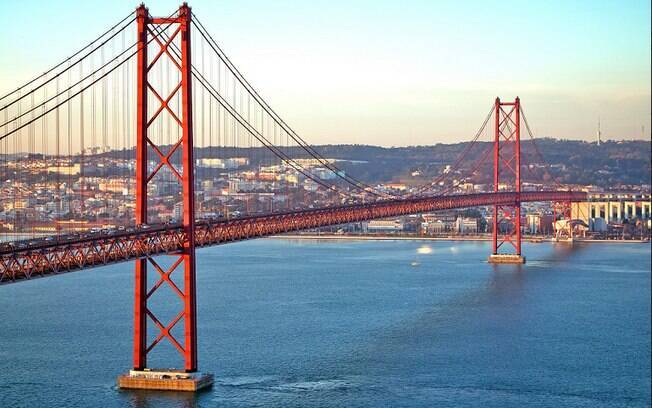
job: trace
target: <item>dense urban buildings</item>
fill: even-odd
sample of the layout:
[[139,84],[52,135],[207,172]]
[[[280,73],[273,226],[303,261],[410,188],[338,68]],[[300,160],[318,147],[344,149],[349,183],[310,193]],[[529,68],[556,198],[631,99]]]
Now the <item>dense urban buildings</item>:
[[[15,235],[19,237],[131,227],[134,217],[134,175],[135,160],[128,155],[105,148],[57,159],[40,155],[6,155],[2,157],[7,170],[13,172],[0,182],[0,233]],[[200,218],[231,218],[260,213],[343,204],[342,198],[317,184],[314,179],[335,182],[338,176],[321,162],[309,159],[295,159],[312,174],[310,179],[285,163],[265,163],[252,157],[203,157],[196,160],[196,208]],[[610,189],[594,185],[566,184],[560,187],[591,193],[592,201],[585,203],[572,203],[565,215],[555,209],[555,204],[545,203],[523,205],[521,224],[524,234],[548,236],[559,235],[588,238],[648,238],[651,227],[650,185],[615,185]],[[324,229],[319,232],[437,236],[476,236],[492,232],[492,208],[480,208],[461,211],[450,211],[366,222],[359,225],[348,225]],[[150,185],[148,205],[152,213],[149,223],[175,222],[181,219],[182,210],[180,185],[169,174],[156,177]],[[374,189],[393,196],[408,196],[422,189],[417,181],[424,178],[424,171],[414,170],[402,180],[374,181]],[[493,185],[479,175],[475,180],[457,178],[453,175],[451,184],[432,185],[433,194],[449,194],[493,191]],[[524,181],[523,191],[536,191],[543,188],[543,183]],[[350,164],[356,162],[344,159],[328,159],[327,163]],[[445,173],[450,172],[450,165],[443,164],[439,170]]]

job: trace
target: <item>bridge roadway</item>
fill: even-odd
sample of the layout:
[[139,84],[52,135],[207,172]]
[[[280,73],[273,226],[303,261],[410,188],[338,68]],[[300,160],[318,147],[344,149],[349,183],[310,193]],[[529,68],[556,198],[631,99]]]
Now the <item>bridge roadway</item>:
[[[390,217],[443,210],[492,205],[507,205],[522,202],[565,201],[587,201],[587,194],[582,192],[556,191],[535,192],[501,192],[385,200],[366,204],[355,204],[251,216],[234,219],[219,219],[197,220],[195,227],[195,243],[197,248],[251,239],[319,227]],[[51,241],[35,240],[21,241],[12,248],[5,248],[0,251],[0,285],[98,266],[123,262],[151,256],[175,253],[183,247],[187,232],[181,224],[153,224],[145,228],[140,228],[108,234],[91,234],[84,237],[76,234],[62,235]]]

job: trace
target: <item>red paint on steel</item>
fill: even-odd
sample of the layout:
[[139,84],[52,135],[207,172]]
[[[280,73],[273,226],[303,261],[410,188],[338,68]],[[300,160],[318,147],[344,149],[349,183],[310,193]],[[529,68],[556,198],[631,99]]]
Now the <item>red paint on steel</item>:
[[185,370],[190,372],[197,371],[196,293],[195,246],[195,214],[193,142],[192,107],[191,40],[190,32],[191,14],[190,8],[184,3],[179,10],[179,15],[181,30],[181,77],[182,109],[183,181],[183,226],[186,237],[183,247],[182,255],[184,262],[184,307],[185,335]]
[[[137,21],[137,39],[138,43],[137,66],[137,89],[136,170],[136,196],[135,221],[136,225],[147,223],[147,117],[147,89],[146,85],[147,77],[147,37],[148,9],[142,4],[136,11]],[[135,260],[134,303],[134,329],[133,352],[133,363],[134,369],[141,370],[146,367],[147,309],[146,301],[147,283],[147,260],[143,258]]]
[[[538,192],[503,192],[388,200],[365,204],[357,204],[315,209],[283,212],[228,220],[223,219],[203,220],[196,223],[194,231],[195,246],[200,247],[217,245],[307,229],[389,217],[460,208],[497,205],[501,206],[514,205],[519,202],[587,201],[587,193],[566,191],[542,191]],[[9,283],[104,265],[113,264],[138,259],[145,259],[162,254],[179,254],[187,240],[187,231],[182,224],[166,225],[162,224],[109,235],[83,238],[64,235],[52,242],[42,242],[25,248],[0,251],[0,284]]]
[[[521,190],[521,158],[520,135],[520,98],[516,96],[514,113],[515,117],[515,139],[514,141],[515,145],[514,149],[515,161],[515,191],[520,194]],[[515,207],[515,219],[516,241],[516,250],[517,254],[521,255],[521,242],[522,244],[521,236],[522,232],[521,227],[521,204],[520,200]]]
[[517,255],[521,255],[521,208],[520,204],[521,182],[520,171],[521,163],[520,134],[520,100],[517,96],[514,102],[502,102],[497,97],[495,102],[494,173],[494,192],[499,192],[502,184],[507,190],[515,192],[517,198],[513,203],[494,205],[492,237],[492,246],[493,254],[498,254],[503,244],[508,243],[512,245]]
[[[182,184],[183,196],[183,210],[182,234],[176,237],[177,247],[174,253],[165,252],[177,258],[166,272],[150,257],[155,254],[148,252],[136,260],[135,271],[134,334],[133,365],[138,371],[147,367],[147,354],[165,338],[171,342],[184,358],[184,370],[192,372],[197,370],[195,255],[195,241],[193,232],[195,228],[192,111],[190,22],[191,14],[190,9],[185,3],[180,7],[176,17],[162,19],[149,17],[148,10],[142,5],[137,9],[138,35],[137,114],[136,183],[136,226],[148,223],[147,194],[148,184],[163,167],[168,168]],[[161,322],[148,306],[148,299],[163,285],[169,286],[182,298],[183,310],[167,325]],[[148,129],[163,111],[167,111],[181,128],[181,138],[165,155],[148,134]],[[180,81],[164,99],[153,82],[148,81],[148,72],[162,58],[168,58],[180,72]],[[161,25],[177,26],[170,38],[163,43],[153,29]],[[148,263],[152,265],[162,278],[148,290],[147,277]],[[171,281],[170,276],[183,263],[183,292]],[[147,53],[148,33],[161,48],[150,62]],[[182,318],[184,322],[184,339],[181,343],[171,334],[171,330]],[[154,323],[161,333],[148,345],[147,332],[148,320]],[[159,104],[152,117],[148,117],[147,97],[149,92],[158,100]],[[178,149],[182,149],[182,174],[171,164],[171,157]],[[150,147],[156,153],[157,165],[149,174],[147,151]],[[168,105],[177,92],[181,92],[181,112],[176,112]],[[181,61],[177,60],[169,48],[178,35],[181,52]],[[138,242],[146,247],[152,243]]]
[[[494,132],[495,136],[494,145],[494,192],[498,192],[499,184],[498,186],[499,172],[499,138],[500,114],[499,116],[500,108],[500,99],[497,97],[495,101],[495,108],[494,115],[495,121]],[[498,206],[494,205],[492,236],[492,253],[497,254],[497,242],[498,220],[497,213],[498,215]]]

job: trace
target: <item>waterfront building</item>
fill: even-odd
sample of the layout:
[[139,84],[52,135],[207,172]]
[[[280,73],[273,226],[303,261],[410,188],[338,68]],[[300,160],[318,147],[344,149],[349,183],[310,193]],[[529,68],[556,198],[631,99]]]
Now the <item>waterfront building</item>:
[[474,218],[458,217],[455,222],[455,231],[460,234],[478,234],[478,220]]
[[370,233],[396,233],[404,231],[404,224],[399,220],[372,220],[363,224],[363,229]]
[[[613,193],[594,193],[589,196],[590,200],[586,202],[573,202],[571,205],[571,218],[581,220],[589,226],[591,231],[602,231],[607,229],[606,225],[612,224],[621,224],[626,221],[642,220],[647,221],[651,220],[652,206],[651,194]],[[596,221],[599,219],[603,221]]]

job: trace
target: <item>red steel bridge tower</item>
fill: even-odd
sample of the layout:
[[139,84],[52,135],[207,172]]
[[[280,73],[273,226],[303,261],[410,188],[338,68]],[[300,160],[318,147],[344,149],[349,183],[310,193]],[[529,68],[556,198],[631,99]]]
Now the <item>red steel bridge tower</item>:
[[[495,101],[494,116],[495,121],[494,136],[494,193],[503,190],[510,190],[516,193],[516,199],[513,203],[494,205],[492,237],[492,253],[487,261],[494,263],[524,263],[525,259],[521,254],[521,210],[520,205],[521,179],[520,169],[521,165],[520,130],[521,115],[520,110],[520,100],[517,96],[514,102],[503,102],[497,97]],[[513,247],[513,252],[501,252],[502,246]]]
[[[212,375],[198,373],[197,352],[195,234],[193,135],[192,111],[191,10],[185,2],[179,9],[176,17],[156,18],[150,16],[147,8],[142,4],[136,11],[138,44],[137,65],[136,196],[135,225],[148,224],[148,184],[161,169],[167,168],[182,186],[183,217],[182,222],[184,233],[181,248],[177,253],[169,255],[175,258],[170,267],[166,269],[160,266],[152,257],[148,256],[135,261],[135,279],[133,369],[130,373],[119,377],[119,385],[123,388],[141,388],[187,390],[193,391],[212,384]],[[167,324],[160,321],[148,306],[148,300],[165,284],[182,300],[183,309]],[[147,131],[157,117],[165,111],[169,113],[180,128],[181,137],[165,154]],[[147,365],[148,354],[164,339],[169,340],[183,357],[184,365],[182,370],[152,370]],[[151,69],[163,58],[168,58],[179,71],[180,80],[167,96],[164,89],[156,89],[155,82],[149,80]],[[183,338],[180,342],[172,333],[172,329],[183,320]],[[154,34],[164,27],[173,27],[172,34],[165,40]],[[153,58],[148,57],[148,45],[154,39],[160,48]],[[179,288],[171,278],[171,274],[179,269],[176,275],[183,273],[183,287]],[[181,149],[181,173],[172,163],[172,156]],[[151,172],[148,166],[148,151],[154,151],[157,164]],[[160,333],[153,339],[148,339],[148,325],[151,321]],[[180,112],[175,112],[169,102],[180,93]],[[152,270],[158,274],[158,281],[152,286],[148,285],[148,274]],[[150,110],[148,106],[148,94],[154,95],[157,107]],[[180,51],[172,48],[176,37]]]

